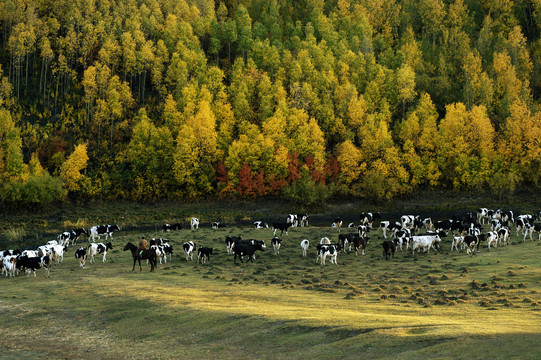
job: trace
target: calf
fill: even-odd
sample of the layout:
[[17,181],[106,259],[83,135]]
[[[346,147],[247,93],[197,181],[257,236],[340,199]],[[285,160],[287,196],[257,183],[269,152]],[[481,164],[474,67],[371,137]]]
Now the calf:
[[254,244],[248,243],[237,242],[235,245],[234,249],[234,264],[238,265],[237,260],[238,256],[239,257],[241,262],[243,262],[242,256],[247,255],[248,255],[251,262],[253,262],[254,255],[256,250],[264,251],[264,248],[261,242],[255,242]]
[[192,217],[190,222],[191,230],[193,230],[198,229],[199,225],[199,219],[194,217]]
[[394,259],[394,254],[396,250],[396,246],[394,242],[390,240],[386,240],[382,242],[383,251],[383,255],[387,261],[388,259],[389,261],[391,254]]
[[171,224],[167,223],[162,226],[162,231],[165,231],[178,230],[182,229],[182,225],[179,223],[175,223]]
[[271,243],[273,247],[275,254],[275,255],[279,255],[279,251],[281,244],[281,239],[277,237],[274,237],[271,241]]
[[290,223],[274,223],[272,224],[273,232],[273,236],[276,236],[276,232],[277,230],[281,230],[280,236],[281,238],[283,233],[285,230],[286,235],[288,235],[288,229],[293,225]]
[[305,257],[307,256],[307,250],[309,246],[309,240],[305,239],[303,240],[302,240],[300,244],[302,251],[302,256]]
[[198,250],[198,257],[197,262],[198,264],[201,260],[202,265],[204,262],[205,264],[207,260],[210,261],[210,256],[213,252],[213,248],[205,247],[200,247]]
[[196,244],[192,241],[188,241],[190,242],[185,242],[183,245],[183,249],[185,253],[186,257],[186,261],[190,260],[193,261],[193,252],[194,252],[196,248]]
[[106,258],[107,250],[109,249],[113,249],[112,243],[108,242],[107,244],[101,243],[91,243],[88,248],[88,254],[90,257],[89,263],[95,263],[94,256],[95,256],[99,254],[103,254],[103,259],[101,260],[105,263],[106,262]]
[[83,268],[86,262],[87,254],[87,249],[83,247],[80,247],[75,253],[75,257],[79,263],[79,265],[82,269]]
[[358,256],[358,251],[360,248],[362,252],[363,257],[365,254],[365,250],[368,243],[368,237],[358,236],[360,235],[355,234],[351,241],[353,245],[355,252],[355,256]]

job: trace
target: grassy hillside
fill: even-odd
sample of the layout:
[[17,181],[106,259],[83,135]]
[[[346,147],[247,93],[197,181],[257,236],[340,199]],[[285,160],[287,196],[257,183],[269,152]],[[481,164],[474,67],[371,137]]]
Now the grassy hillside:
[[[122,232],[115,236],[114,248],[103,264],[100,259],[82,269],[78,267],[73,256],[75,248],[71,247],[61,265],[53,266],[49,280],[42,271],[35,277],[2,278],[0,308],[2,357],[10,359],[63,358],[134,359],[269,358],[390,358],[539,358],[541,354],[541,266],[538,259],[541,241],[523,242],[514,234],[510,245],[489,251],[485,247],[475,256],[450,251],[450,242],[446,241],[439,252],[412,256],[410,252],[398,252],[393,260],[386,261],[382,258],[379,239],[373,234],[366,256],[340,255],[337,266],[315,264],[314,245],[324,234],[336,240],[337,233],[328,227],[296,228],[285,237],[280,256],[275,256],[270,248],[271,231],[234,226],[218,232],[204,227],[197,231],[183,230],[160,235],[169,238],[176,250],[173,258],[152,274],[146,265],[141,273],[131,271],[131,255],[121,249],[127,241],[136,242],[142,232]],[[256,262],[235,266],[225,251],[224,238],[228,234],[267,240],[267,252],[257,254]],[[185,261],[180,244],[188,240],[216,249],[210,262],[204,265]],[[309,258],[302,258],[299,244],[304,237],[310,240]]]

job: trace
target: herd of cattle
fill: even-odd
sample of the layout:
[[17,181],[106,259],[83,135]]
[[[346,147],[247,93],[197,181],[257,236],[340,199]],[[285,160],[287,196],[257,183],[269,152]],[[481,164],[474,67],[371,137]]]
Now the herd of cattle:
[[[488,249],[508,245],[511,232],[511,226],[515,226],[516,236],[522,235],[523,242],[528,238],[533,242],[533,234],[538,233],[538,240],[541,240],[541,224],[534,222],[541,218],[541,214],[522,214],[515,218],[512,211],[493,210],[481,208],[474,213],[467,213],[454,216],[450,219],[435,221],[415,215],[403,215],[398,221],[382,220],[380,213],[361,213],[358,225],[353,222],[347,226],[350,232],[342,232],[343,220],[337,217],[331,227],[338,232],[337,242],[333,243],[326,235],[316,245],[316,262],[325,265],[326,259],[330,259],[331,264],[337,264],[338,254],[352,252],[357,256],[360,250],[363,256],[370,241],[369,234],[381,232],[383,239],[381,246],[384,258],[388,260],[393,257],[397,249],[427,252],[440,250],[442,238],[451,237],[451,251],[465,250],[466,254],[478,253],[482,243],[486,243]],[[6,277],[21,273],[36,275],[36,269],[44,268],[48,278],[51,264],[60,264],[68,247],[75,244],[83,234],[88,238],[89,246],[76,248],[75,255],[80,267],[84,267],[88,259],[91,264],[97,255],[102,255],[102,261],[106,262],[107,251],[112,249],[113,232],[120,231],[119,225],[98,225],[87,229],[81,228],[61,233],[57,239],[31,250],[8,250],[0,251],[0,269]],[[267,223],[259,220],[254,223],[256,229],[272,229],[273,235],[271,242],[275,255],[279,255],[283,232],[287,235],[290,228],[308,226],[308,214],[296,214],[288,216],[285,222]],[[263,251],[266,247],[264,240],[244,239],[239,236],[226,236],[225,244],[228,255],[234,255],[234,263],[243,262],[244,255],[253,262],[256,251]],[[193,254],[197,251],[197,262],[205,263],[213,252],[213,248],[200,246],[199,249],[192,240],[182,243],[186,261],[193,260]],[[161,262],[172,258],[173,248],[167,239],[150,239],[149,248],[156,252],[156,256]],[[309,239],[303,239],[300,244],[303,258],[307,256],[310,243]],[[162,231],[181,230],[182,224],[163,224]],[[190,223],[190,227],[193,231],[199,228],[199,219],[192,217]],[[215,222],[211,224],[213,229],[225,228],[225,224]],[[108,243],[97,242],[103,235]],[[486,225],[487,231],[483,232]]]

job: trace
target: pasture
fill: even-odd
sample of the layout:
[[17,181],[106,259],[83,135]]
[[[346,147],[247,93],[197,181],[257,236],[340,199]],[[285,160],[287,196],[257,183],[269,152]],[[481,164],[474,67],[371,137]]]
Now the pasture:
[[[123,359],[233,359],[256,358],[280,359],[439,358],[506,358],[535,359],[541,357],[541,241],[524,241],[511,228],[511,244],[488,251],[484,242],[478,254],[450,251],[451,237],[444,238],[439,251],[412,255],[410,251],[397,251],[391,260],[385,261],[382,255],[381,232],[372,232],[365,256],[340,253],[337,266],[315,264],[315,246],[324,235],[336,242],[339,233],[328,224],[290,229],[289,236],[283,235],[280,256],[275,256],[271,246],[272,229],[255,229],[249,225],[231,225],[224,229],[214,230],[203,219],[201,228],[194,231],[187,229],[169,232],[122,231],[114,235],[113,250],[108,252],[105,264],[98,255],[96,263],[80,268],[73,255],[77,246],[68,248],[62,264],[52,266],[49,280],[41,269],[36,277],[23,275],[0,279],[0,329],[1,359],[70,358]],[[128,241],[136,243],[142,235],[168,238],[175,249],[172,260],[160,265],[155,273],[149,273],[149,267],[143,264],[143,272],[131,271],[133,261],[130,253],[121,250]],[[257,252],[253,263],[233,265],[233,256],[227,255],[224,242],[227,234],[264,240],[267,246],[266,252]],[[193,241],[199,246],[212,247],[215,251],[206,265],[186,260],[181,248],[184,241]],[[307,257],[301,257],[300,241],[305,238],[311,240]]]

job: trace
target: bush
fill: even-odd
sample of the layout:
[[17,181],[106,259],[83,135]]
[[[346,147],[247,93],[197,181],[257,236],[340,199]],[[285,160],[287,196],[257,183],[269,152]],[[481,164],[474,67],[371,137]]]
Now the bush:
[[307,176],[284,188],[284,196],[289,200],[301,205],[309,206],[312,205],[319,204],[327,200],[332,194],[332,192],[325,184],[314,181],[311,177]]
[[0,188],[0,201],[6,203],[38,204],[45,203],[50,203],[56,201],[63,200],[66,193],[62,187],[62,183],[60,179],[49,175],[48,173],[38,174],[40,175],[31,175],[26,182],[18,180],[5,181]]

